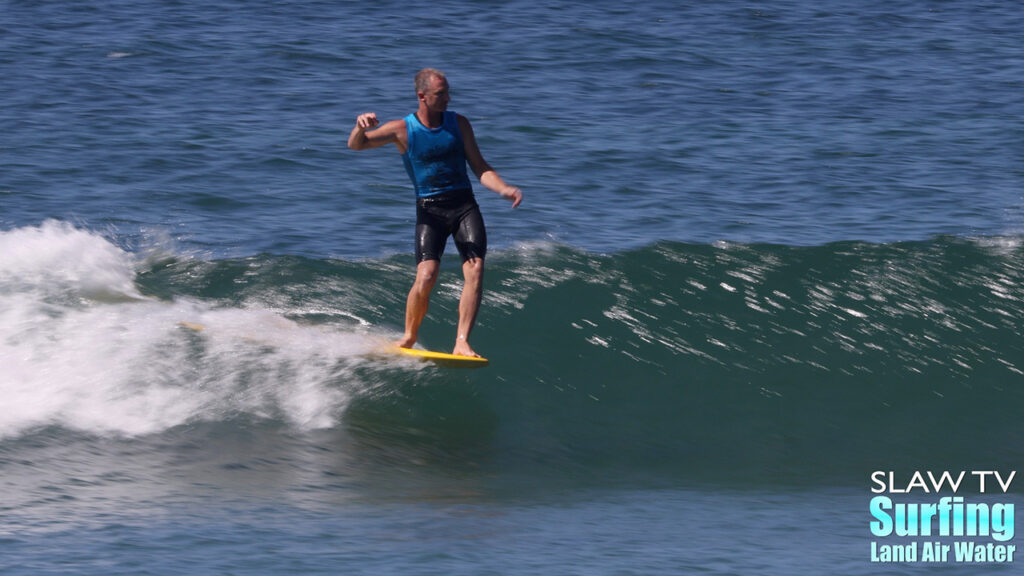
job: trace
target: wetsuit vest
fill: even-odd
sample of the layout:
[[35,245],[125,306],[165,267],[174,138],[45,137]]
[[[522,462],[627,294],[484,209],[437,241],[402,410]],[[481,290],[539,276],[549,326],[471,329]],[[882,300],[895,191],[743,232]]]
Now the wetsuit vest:
[[408,115],[405,119],[407,128],[408,144],[406,152],[402,156],[406,170],[415,188],[417,197],[428,197],[455,191],[472,189],[467,173],[465,153],[456,113],[447,111],[443,115],[443,123],[439,128],[429,129],[420,122],[415,113]]

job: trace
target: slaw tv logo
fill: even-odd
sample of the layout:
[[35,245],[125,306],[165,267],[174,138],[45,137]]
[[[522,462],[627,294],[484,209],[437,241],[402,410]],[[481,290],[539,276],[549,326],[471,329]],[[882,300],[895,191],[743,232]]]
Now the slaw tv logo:
[[[876,471],[871,474],[872,493],[878,494],[870,500],[869,511],[872,518],[869,526],[873,539],[870,547],[871,561],[882,563],[1013,563],[1017,546],[1010,544],[1015,535],[1015,505],[1006,498],[1016,474],[990,470],[953,472],[916,471],[903,480],[893,471]],[[978,498],[963,496],[960,492],[976,494]]]

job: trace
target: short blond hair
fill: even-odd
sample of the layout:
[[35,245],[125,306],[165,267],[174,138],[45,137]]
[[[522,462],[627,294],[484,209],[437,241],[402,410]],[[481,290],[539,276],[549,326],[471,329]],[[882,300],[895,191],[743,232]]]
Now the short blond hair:
[[438,78],[446,81],[446,75],[440,70],[432,68],[424,68],[417,73],[415,77],[415,88],[417,93],[425,93],[430,87],[430,82],[432,78]]

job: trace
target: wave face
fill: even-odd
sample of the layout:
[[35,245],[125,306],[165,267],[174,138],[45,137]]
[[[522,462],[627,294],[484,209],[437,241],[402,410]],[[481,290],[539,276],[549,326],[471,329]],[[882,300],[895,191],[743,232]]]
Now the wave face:
[[[497,252],[489,259],[485,300],[473,344],[493,361],[490,368],[466,373],[377,358],[372,351],[397,334],[412,269],[406,258],[348,261],[266,255],[212,260],[180,253],[155,240],[145,249],[126,250],[117,239],[56,222],[0,232],[0,392],[6,403],[0,418],[0,442],[48,430],[93,436],[150,437],[192,427],[268,423],[297,435],[342,431],[378,464],[395,456],[532,476],[588,477],[633,474],[722,482],[746,477],[798,483],[803,476],[852,478],[859,483],[874,469],[991,469],[1016,464],[1024,454],[1024,426],[1017,415],[1024,399],[1024,349],[1018,333],[1024,322],[1024,270],[1020,238],[945,238],[889,245],[844,243],[819,246],[658,244],[611,255],[590,254],[564,245],[540,244]],[[460,283],[456,267],[446,262],[420,342],[432,349],[450,347]]]

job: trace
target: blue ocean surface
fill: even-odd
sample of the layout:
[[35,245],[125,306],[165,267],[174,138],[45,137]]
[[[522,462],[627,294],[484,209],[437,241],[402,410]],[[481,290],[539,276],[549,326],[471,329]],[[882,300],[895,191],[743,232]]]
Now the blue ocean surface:
[[[923,506],[953,495],[972,505],[1024,504],[1015,474],[1004,491],[987,471],[1009,479],[1024,460],[1024,244],[1024,14],[1013,3],[949,1],[763,2],[286,1],[260,2],[6,0],[0,6],[0,568],[3,574],[901,574],[1014,574],[1022,561],[877,562],[871,546],[959,541],[1012,545],[980,534],[921,533],[880,537],[872,533],[872,472],[893,472],[892,499]],[[520,208],[476,185],[490,240],[484,300],[472,342],[492,363],[483,370],[457,371],[379,357],[378,349],[399,334],[412,275],[413,191],[395,149],[352,152],[345,144],[357,114],[372,111],[386,121],[415,111],[414,73],[427,65],[448,73],[453,109],[470,119],[485,158],[526,196]],[[421,345],[441,351],[452,346],[461,278],[451,246],[421,336]],[[966,477],[957,493],[939,494],[912,480],[946,471]]]

